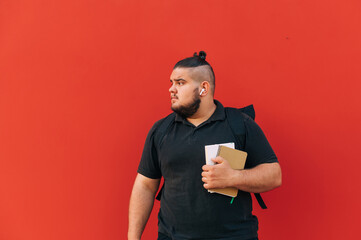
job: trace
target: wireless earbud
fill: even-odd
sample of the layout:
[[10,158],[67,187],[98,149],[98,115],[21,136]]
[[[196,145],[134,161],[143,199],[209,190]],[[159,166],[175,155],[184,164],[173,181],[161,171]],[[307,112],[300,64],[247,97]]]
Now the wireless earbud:
[[201,96],[202,94],[205,90],[204,88],[203,88],[200,93]]

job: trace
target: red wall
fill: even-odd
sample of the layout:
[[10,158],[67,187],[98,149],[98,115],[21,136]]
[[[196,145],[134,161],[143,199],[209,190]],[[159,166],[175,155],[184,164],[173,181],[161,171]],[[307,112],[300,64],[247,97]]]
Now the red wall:
[[[205,50],[216,74],[217,85],[216,98],[228,106],[242,106],[253,103],[257,112],[257,118],[278,156],[283,170],[283,187],[263,195],[270,209],[262,210],[255,204],[255,213],[260,217],[260,239],[336,239],[360,239],[360,183],[361,90],[361,4],[360,0],[244,1],[191,0],[173,1],[166,0],[138,1],[105,0],[97,1],[1,0],[0,5],[0,240],[25,240],[126,239],[129,197],[146,134],[154,122],[170,112],[168,88],[171,69],[175,62],[191,55],[194,51]],[[142,239],[155,239],[157,222],[154,211]]]

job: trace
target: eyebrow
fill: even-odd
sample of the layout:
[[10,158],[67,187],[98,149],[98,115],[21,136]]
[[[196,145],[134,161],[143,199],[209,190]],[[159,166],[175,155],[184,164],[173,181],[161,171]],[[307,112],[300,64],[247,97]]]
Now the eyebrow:
[[187,81],[185,79],[181,78],[177,79],[173,79],[175,80],[170,79],[171,83],[173,81],[179,82],[180,81]]

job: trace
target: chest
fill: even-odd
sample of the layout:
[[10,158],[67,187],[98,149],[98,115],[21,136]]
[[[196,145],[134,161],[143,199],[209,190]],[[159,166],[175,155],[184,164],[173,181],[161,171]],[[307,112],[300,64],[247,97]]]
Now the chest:
[[201,169],[205,162],[205,146],[208,145],[232,142],[236,142],[231,130],[226,121],[217,121],[219,122],[214,122],[198,127],[187,125],[180,123],[175,123],[173,127],[166,133],[161,144],[158,148],[159,164],[164,178],[171,177],[171,178],[180,177],[199,177],[202,171]]

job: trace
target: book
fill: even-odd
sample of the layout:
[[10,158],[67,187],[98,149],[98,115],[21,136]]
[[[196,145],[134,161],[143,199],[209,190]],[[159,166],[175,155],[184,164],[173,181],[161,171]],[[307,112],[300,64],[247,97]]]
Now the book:
[[223,143],[219,144],[207,145],[205,146],[205,150],[206,164],[209,165],[215,165],[215,164],[211,159],[216,157],[218,153],[219,147],[220,146],[226,146],[230,148],[235,148],[235,146],[234,142],[231,142],[227,143]]
[[[219,147],[218,145],[218,151],[217,156],[220,156],[226,160],[230,165],[233,169],[239,170],[244,169],[245,164],[247,156],[247,152],[220,145]],[[230,188],[220,188],[207,190],[210,191],[208,192],[221,194],[232,197],[236,197],[238,193],[238,189],[233,187],[228,187]]]

